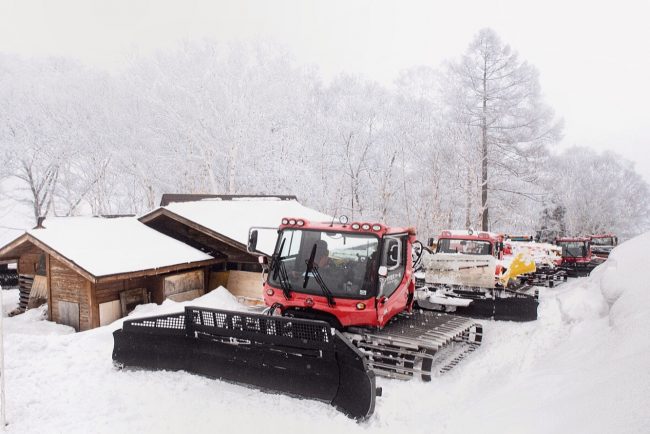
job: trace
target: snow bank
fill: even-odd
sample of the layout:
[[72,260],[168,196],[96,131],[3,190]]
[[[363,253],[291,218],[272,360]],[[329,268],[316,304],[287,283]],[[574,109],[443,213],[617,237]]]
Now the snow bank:
[[[520,354],[522,363],[501,386],[481,395],[481,400],[490,400],[493,404],[483,405],[476,417],[485,421],[482,432],[540,432],[609,433],[650,432],[650,342],[648,338],[650,293],[645,273],[650,261],[650,233],[646,233],[621,245],[613,250],[609,260],[597,268],[590,277],[576,280],[549,292],[542,301],[539,325],[530,331],[528,348]],[[471,428],[473,423],[464,422],[458,428]]]
[[221,286],[202,296],[192,300],[181,302],[176,302],[167,298],[160,306],[154,303],[139,305],[130,313],[128,317],[119,321],[121,328],[121,322],[125,320],[154,315],[159,315],[170,314],[184,311],[185,306],[193,306],[218,309],[246,311],[248,308],[237,301],[236,297],[231,294],[225,287]]
[[[179,372],[117,371],[111,364],[112,331],[120,326],[120,322],[83,333],[71,333],[71,329],[42,320],[38,313],[5,319],[5,329],[8,432],[21,433],[64,432],[79,433],[152,432],[161,433],[202,432],[330,433],[334,432],[371,433],[631,433],[650,432],[650,353],[648,309],[649,295],[645,269],[650,263],[647,251],[650,233],[616,247],[609,261],[597,268],[589,278],[573,280],[557,288],[540,288],[539,321],[529,323],[485,322],[484,344],[455,369],[427,384],[417,379],[409,382],[379,378],[377,383],[384,388],[384,396],[378,398],[375,415],[368,422],[358,425],[324,403],[264,393],[244,387]],[[185,303],[232,309],[246,309],[221,288],[191,302],[140,306],[131,316],[180,311]]]

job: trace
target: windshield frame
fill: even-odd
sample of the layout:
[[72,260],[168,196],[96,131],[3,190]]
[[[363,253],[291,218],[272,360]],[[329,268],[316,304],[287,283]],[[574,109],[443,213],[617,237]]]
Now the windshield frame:
[[[278,251],[287,232],[333,233],[357,239],[365,238],[376,241],[374,252],[376,259],[373,263],[362,262],[366,264],[361,282],[357,281],[358,291],[346,294],[344,289],[338,286],[331,285],[331,279],[325,278],[328,289],[335,298],[359,300],[366,300],[377,296],[379,284],[378,270],[381,262],[381,253],[383,246],[383,241],[379,234],[364,232],[318,229],[297,227],[279,229],[271,265],[280,258],[283,262],[288,258],[304,257],[309,259],[312,246],[303,246],[305,251],[301,252],[303,242],[301,238],[296,254],[278,258]],[[299,277],[290,279],[291,293],[326,297],[325,293],[317,283],[314,275],[309,276],[307,288],[302,288],[305,276],[299,269]],[[276,264],[269,272],[266,279],[267,284],[275,288],[281,289],[280,281],[274,277]],[[364,288],[364,281],[366,276],[374,276],[374,282],[372,281]],[[318,272],[323,274],[323,269],[318,266]],[[293,271],[296,272],[294,263]],[[367,294],[362,294],[363,289]]]
[[[589,248],[589,243],[586,241],[559,241],[558,244],[562,249],[562,258],[583,258],[588,256]],[[569,254],[568,244],[573,244],[575,245],[580,244],[581,254],[579,255],[575,255]],[[576,245],[575,248],[579,248]]]
[[486,254],[480,253],[476,253],[454,252],[440,251],[441,246],[443,241],[460,241],[458,242],[464,241],[474,243],[489,244],[489,256],[495,256],[495,244],[488,239],[468,239],[460,237],[459,238],[449,237],[439,238],[436,248],[436,253],[457,254],[461,254],[466,255],[471,254],[483,256],[487,256]]

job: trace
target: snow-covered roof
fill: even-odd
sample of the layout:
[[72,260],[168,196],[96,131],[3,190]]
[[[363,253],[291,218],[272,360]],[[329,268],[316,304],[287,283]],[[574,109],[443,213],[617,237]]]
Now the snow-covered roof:
[[132,217],[109,218],[89,217],[67,217],[63,218],[48,218],[43,223],[43,228],[28,230],[27,234],[86,271],[96,277],[162,268],[213,259],[212,257],[198,250],[148,227]]
[[[228,200],[216,199],[206,199],[188,202],[178,202],[172,203],[141,218],[144,222],[161,209],[166,210],[224,236],[243,245],[247,244],[249,229],[253,227],[268,227],[277,228],[281,223],[282,217],[291,217],[302,218],[315,222],[330,221],[332,217],[303,205],[296,200],[289,200],[273,197],[241,197]],[[258,239],[258,250],[268,254],[272,253],[277,235],[274,231],[260,231]]]

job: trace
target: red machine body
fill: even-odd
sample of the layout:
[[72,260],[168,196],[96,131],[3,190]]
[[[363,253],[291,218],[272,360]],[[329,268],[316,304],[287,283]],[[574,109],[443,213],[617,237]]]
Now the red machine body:
[[585,237],[565,237],[556,239],[555,244],[562,247],[562,264],[577,264],[588,263],[592,261],[592,255],[590,239]]
[[[300,311],[299,317],[329,320],[336,328],[355,326],[383,327],[391,318],[403,311],[411,311],[414,300],[415,283],[413,277],[412,246],[416,239],[414,229],[397,227],[393,228],[377,223],[354,222],[350,223],[314,223],[298,218],[284,218],[278,230],[279,236],[271,266],[270,275],[264,284],[264,300],[266,305],[279,307],[284,315],[291,316],[291,311]],[[340,288],[334,286],[330,288],[333,295],[329,301],[325,294],[305,291],[302,285],[292,285],[288,297],[281,284],[277,284],[272,276],[281,251],[283,234],[288,234],[299,230],[302,240],[307,239],[306,233],[321,233],[325,237],[363,237],[377,241],[376,254],[374,258],[366,257],[366,276],[376,276],[374,287],[366,291],[366,296],[336,296]],[[398,283],[392,292],[384,294],[380,290],[387,285],[388,275],[379,277],[381,255],[387,255],[386,242],[388,238],[402,240],[400,246],[403,272],[396,279],[392,273],[393,284]],[[296,245],[296,258],[294,265],[302,268],[301,253],[310,252],[312,245],[302,242]],[[293,283],[302,281],[306,272],[301,268],[297,279],[293,279]],[[341,274],[347,271],[342,267]],[[291,281],[290,270],[287,275]]]

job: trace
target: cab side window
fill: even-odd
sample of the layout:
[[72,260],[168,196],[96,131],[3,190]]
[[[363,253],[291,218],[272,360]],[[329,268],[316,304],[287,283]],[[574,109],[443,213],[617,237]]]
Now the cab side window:
[[381,285],[379,293],[380,296],[390,297],[399,286],[403,278],[406,264],[406,236],[398,237],[387,236],[384,240],[384,244],[382,252],[382,260],[381,265],[385,266],[387,270],[387,276],[381,279]]

